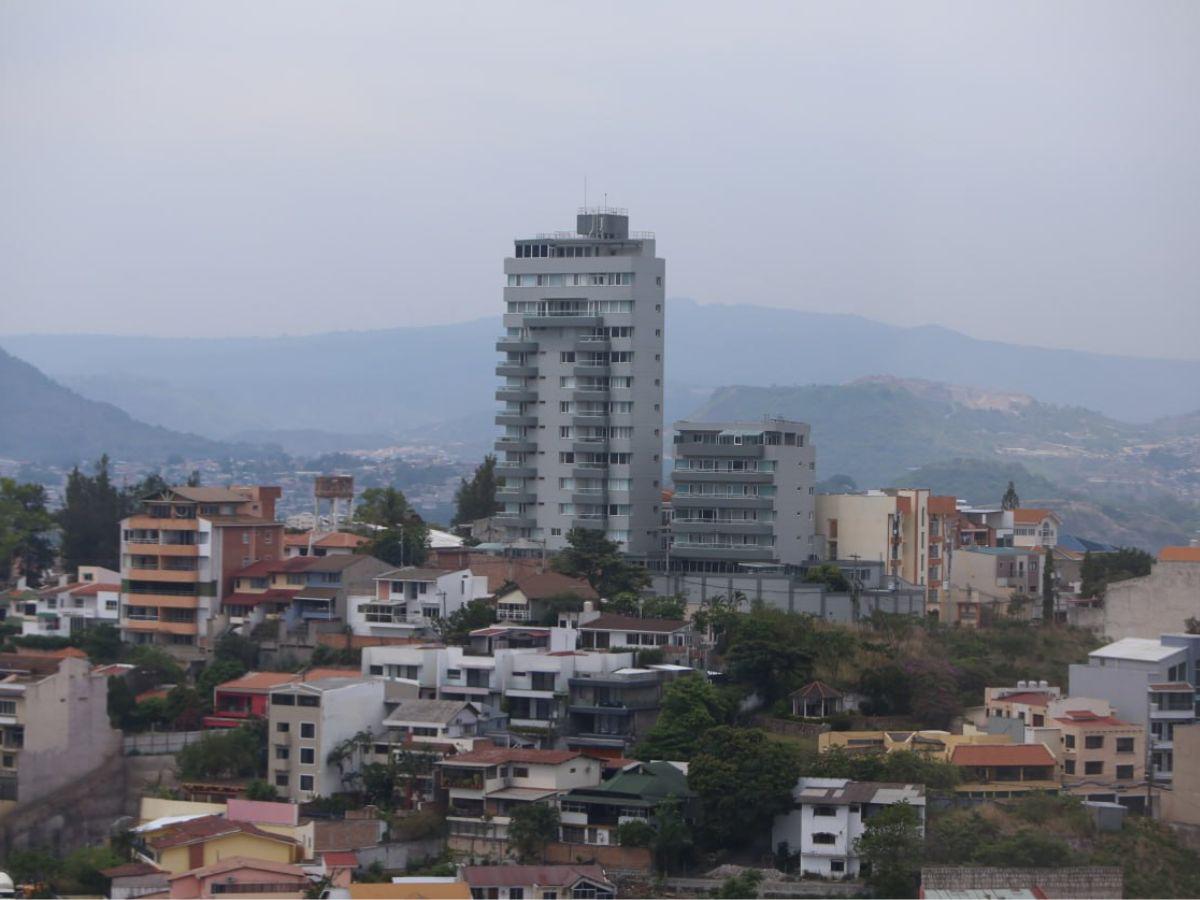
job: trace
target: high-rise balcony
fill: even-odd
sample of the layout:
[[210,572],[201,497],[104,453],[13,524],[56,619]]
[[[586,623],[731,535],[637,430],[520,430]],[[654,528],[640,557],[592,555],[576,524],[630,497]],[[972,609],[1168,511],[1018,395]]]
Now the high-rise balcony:
[[495,424],[503,426],[536,426],[538,421],[537,416],[531,412],[524,413],[501,411],[495,417]]
[[561,314],[557,315],[527,315],[523,317],[522,321],[526,327],[534,328],[545,327],[599,327],[604,323],[604,317],[597,315],[575,314]]
[[744,458],[762,458],[764,454],[764,444],[740,444],[685,442],[676,442],[674,446],[676,458],[713,457]]
[[676,540],[671,547],[671,556],[678,558],[701,559],[715,559],[745,561],[773,561],[775,557],[775,547],[758,547],[750,545],[715,544],[693,544]]
[[576,426],[584,427],[601,426],[606,426],[609,418],[608,413],[574,413],[571,417],[571,423]]
[[578,387],[571,390],[571,398],[578,402],[607,400],[609,396],[609,387]]
[[537,442],[531,437],[500,436],[495,443],[495,450],[502,452],[535,452],[537,449]]
[[518,388],[502,387],[496,391],[495,397],[498,401],[505,402],[536,402],[538,395],[537,391],[532,388]]
[[573,368],[573,374],[577,377],[605,377],[609,375],[610,369],[610,364],[606,362],[602,363],[577,363]]
[[537,467],[523,464],[507,464],[502,462],[497,464],[495,473],[498,478],[511,479],[517,479],[536,478],[537,474]]
[[608,337],[584,337],[576,340],[574,348],[577,353],[584,353],[607,352],[611,345]]
[[537,366],[529,363],[515,363],[501,362],[496,369],[496,374],[501,377],[535,377],[538,373]]
[[698,508],[761,509],[773,509],[773,497],[746,495],[684,494],[677,491],[672,500],[672,505],[675,509]]
[[774,532],[775,523],[749,520],[689,520],[676,518],[672,525],[672,531],[678,535],[688,533],[713,533],[769,535]]
[[571,447],[574,452],[581,453],[587,453],[606,452],[608,445],[608,438],[577,438],[572,440]]
[[496,495],[497,502],[502,503],[518,503],[525,504],[536,503],[537,499],[536,491],[531,488],[521,488],[513,490],[503,488],[497,490]]
[[538,343],[528,338],[521,338],[503,337],[497,340],[496,346],[496,350],[500,352],[527,353],[537,352],[538,348]]
[[732,482],[742,484],[750,483],[767,484],[771,483],[775,473],[755,471],[725,471],[681,469],[671,471],[671,480],[677,484],[683,483],[710,482]]
[[607,527],[608,517],[602,514],[573,515],[571,522],[571,527],[576,528],[595,530],[605,530]]
[[532,528],[536,527],[536,517],[531,513],[516,513],[500,512],[495,514],[492,518],[496,525],[508,528]]

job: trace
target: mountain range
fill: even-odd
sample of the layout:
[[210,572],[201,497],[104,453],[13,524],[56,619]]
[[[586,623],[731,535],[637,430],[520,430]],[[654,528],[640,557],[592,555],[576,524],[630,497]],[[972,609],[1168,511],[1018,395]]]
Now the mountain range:
[[[494,345],[503,328],[498,317],[455,324],[276,338],[189,339],[92,335],[20,335],[0,338],[0,345],[87,398],[115,404],[138,419],[223,440],[247,431],[315,429],[336,434],[378,433],[403,436],[454,420],[490,419],[496,382]],[[683,298],[668,302],[667,353],[668,405],[681,415],[709,389],[727,385],[838,384],[877,373],[1030,394],[1043,402],[1092,408],[1116,419],[1138,422],[1193,413],[1200,407],[1200,361],[1139,359],[982,341],[938,327],[896,327],[849,315],[812,313],[741,305],[701,305]]]
[[[853,317],[745,307],[703,306],[678,299],[671,304],[665,418],[757,420],[766,414],[796,418],[812,424],[820,477],[847,476],[862,487],[917,482],[979,502],[993,502],[1009,477],[1021,480],[1041,498],[1075,510],[1075,520],[1099,538],[1151,546],[1183,540],[1200,525],[1200,362],[1129,359],[984,342],[938,328],[898,328]],[[436,444],[469,461],[487,452],[494,436],[495,342],[500,320],[478,320],[464,324],[283,338],[179,339],[73,335],[20,336],[0,340],[18,359],[0,350],[0,457],[66,464],[108,453],[154,463],[171,455],[248,456],[269,445],[301,458],[344,449],[371,449],[409,440]]]

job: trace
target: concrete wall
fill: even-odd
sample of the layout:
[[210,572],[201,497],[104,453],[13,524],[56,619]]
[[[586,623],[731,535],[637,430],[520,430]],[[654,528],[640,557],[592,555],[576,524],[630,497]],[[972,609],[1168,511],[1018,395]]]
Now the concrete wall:
[[1161,634],[1184,631],[1186,618],[1200,616],[1200,563],[1176,562],[1157,562],[1149,575],[1116,583],[1107,588],[1103,603],[1103,633],[1116,639],[1127,637],[1158,638]]
[[935,866],[922,868],[922,890],[942,890],[950,892],[1012,890],[1029,889],[1036,885],[1046,898],[1119,898],[1123,896],[1123,875],[1120,867],[1008,868]]
[[1144,729],[1148,727],[1149,708],[1147,687],[1153,676],[1152,671],[1134,668],[1116,668],[1074,664],[1069,667],[1069,696],[1077,696],[1106,699],[1111,704],[1114,714],[1122,720],[1139,725]]
[[[1160,806],[1162,819],[1169,823],[1200,827],[1200,764],[1194,762],[1200,758],[1200,723],[1185,725],[1175,725],[1174,730],[1174,751],[1176,762],[1171,790],[1160,792]],[[1192,765],[1182,764],[1182,760],[1192,760]]]

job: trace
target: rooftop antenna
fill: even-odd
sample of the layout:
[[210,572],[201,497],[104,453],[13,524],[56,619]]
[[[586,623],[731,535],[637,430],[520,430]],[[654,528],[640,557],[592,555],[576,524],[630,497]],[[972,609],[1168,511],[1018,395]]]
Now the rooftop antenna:
[[586,173],[584,179],[584,206],[585,212],[587,208],[588,196],[588,181]]

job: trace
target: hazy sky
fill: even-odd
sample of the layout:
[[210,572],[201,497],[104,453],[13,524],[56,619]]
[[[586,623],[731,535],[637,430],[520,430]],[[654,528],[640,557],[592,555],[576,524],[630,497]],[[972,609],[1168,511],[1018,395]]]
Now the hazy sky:
[[501,262],[514,236],[571,226],[587,175],[591,199],[631,208],[634,228],[657,230],[671,295],[861,315],[898,324],[939,324],[985,338],[1144,355],[1200,358],[1200,2],[794,3],[602,3],[144,2],[8,0],[0,5],[0,331],[92,331],[178,335],[276,334],[458,321],[501,311]]

